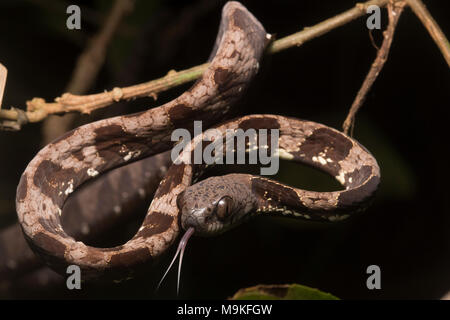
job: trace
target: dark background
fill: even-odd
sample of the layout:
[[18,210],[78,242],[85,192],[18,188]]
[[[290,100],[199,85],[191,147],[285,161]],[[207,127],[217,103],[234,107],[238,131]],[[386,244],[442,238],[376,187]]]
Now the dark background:
[[[382,182],[374,204],[362,215],[345,222],[334,224],[307,224],[279,218],[261,217],[216,238],[193,238],[189,243],[183,267],[181,298],[228,298],[241,288],[261,284],[297,283],[317,288],[345,299],[437,299],[450,290],[449,184],[448,119],[450,72],[445,60],[421,23],[410,10],[406,9],[400,20],[388,60],[357,117],[354,136],[375,155],[381,168]],[[260,73],[238,108],[243,114],[268,113],[287,115],[315,121],[340,129],[352,102],[376,54],[369,37],[365,18],[361,18],[303,45],[265,58]],[[9,70],[3,107],[25,107],[25,101],[37,96],[50,100],[60,95],[69,80],[76,60],[90,38],[99,28],[101,16],[107,15],[111,1],[73,1],[82,7],[82,31],[68,31],[65,26],[65,1],[1,1],[0,6],[0,60]],[[147,1],[139,0],[109,48],[106,62],[91,93],[119,86],[125,86],[161,77],[171,69],[180,70],[202,63],[206,60],[213,45],[223,2],[199,1]],[[356,1],[305,0],[301,1],[242,1],[270,32],[281,38],[351,8]],[[0,132],[0,228],[15,222],[14,197],[21,173],[41,146],[41,124],[29,124],[19,132]],[[119,285],[85,285],[79,293],[56,288],[25,288],[6,297],[75,298],[176,298],[176,272],[171,272],[159,294],[153,295],[154,287],[170,260],[168,255],[156,268],[148,271],[148,276]],[[301,187],[323,191],[335,186],[331,179],[311,170],[283,162],[278,179]],[[159,105],[175,97],[190,86],[186,85],[161,94],[156,103],[151,99],[141,99],[111,108],[116,113],[132,112]],[[450,37],[448,1],[424,1],[445,34]],[[366,268],[373,263],[381,267],[381,290],[368,290]],[[375,43],[381,46],[381,30],[374,30]],[[382,30],[387,21],[383,10]],[[92,120],[85,115],[80,121]]]

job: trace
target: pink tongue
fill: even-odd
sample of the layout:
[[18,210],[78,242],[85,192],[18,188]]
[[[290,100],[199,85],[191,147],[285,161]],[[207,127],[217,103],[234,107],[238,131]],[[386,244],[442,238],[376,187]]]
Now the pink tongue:
[[160,286],[174,263],[179,254],[180,254],[178,273],[177,284],[177,296],[179,293],[179,289],[181,270],[182,262],[185,249],[187,245],[187,243],[190,237],[191,237],[195,230],[193,227],[190,227],[184,234],[179,243],[178,247],[174,256],[169,266],[157,286],[156,291],[160,288]]

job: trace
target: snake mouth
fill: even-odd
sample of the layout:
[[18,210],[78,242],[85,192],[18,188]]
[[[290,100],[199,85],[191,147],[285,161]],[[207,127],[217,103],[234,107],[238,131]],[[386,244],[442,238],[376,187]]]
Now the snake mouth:
[[194,210],[191,210],[183,213],[181,217],[181,227],[186,231],[193,227],[197,236],[208,237],[214,236],[219,234],[226,230],[225,225],[215,219],[207,209],[198,209]]
[[207,217],[203,214],[205,214],[204,209],[199,209],[201,210],[196,210],[191,212],[185,215],[183,213],[181,220],[181,225],[184,230],[188,230],[191,228],[195,230],[196,235],[205,236],[212,235],[214,231],[211,227],[211,225],[207,223]]

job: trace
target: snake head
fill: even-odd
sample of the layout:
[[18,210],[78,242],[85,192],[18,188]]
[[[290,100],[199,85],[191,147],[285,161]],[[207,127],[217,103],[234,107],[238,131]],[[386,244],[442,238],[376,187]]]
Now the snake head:
[[177,201],[178,208],[181,212],[181,226],[186,230],[190,227],[194,228],[196,234],[206,236],[212,236],[223,232],[236,225],[243,220],[242,218],[254,208],[254,201],[248,186],[241,183],[242,175],[234,174],[218,177],[212,177],[190,186],[178,196]]

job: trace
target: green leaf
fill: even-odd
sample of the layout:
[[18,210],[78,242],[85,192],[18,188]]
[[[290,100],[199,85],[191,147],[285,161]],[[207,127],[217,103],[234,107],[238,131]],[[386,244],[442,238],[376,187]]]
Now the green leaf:
[[292,284],[288,285],[260,285],[239,290],[230,300],[340,300],[331,294],[320,291],[320,290],[297,284]]

